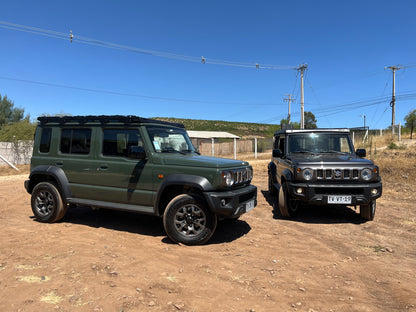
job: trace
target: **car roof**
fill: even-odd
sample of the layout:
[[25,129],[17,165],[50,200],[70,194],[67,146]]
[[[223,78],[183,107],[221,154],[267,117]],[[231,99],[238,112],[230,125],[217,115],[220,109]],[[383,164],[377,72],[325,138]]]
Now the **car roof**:
[[348,133],[351,131],[347,128],[317,128],[315,129],[291,129],[279,130],[275,132],[275,135],[283,134],[287,134],[306,133]]
[[130,115],[123,116],[123,115],[89,115],[85,116],[45,116],[37,117],[40,125],[52,124],[56,124],[60,125],[68,123],[89,124],[107,124],[111,123],[112,124],[116,123],[129,124],[133,123],[136,124],[159,124],[177,127],[181,128],[185,128],[183,124],[170,122]]

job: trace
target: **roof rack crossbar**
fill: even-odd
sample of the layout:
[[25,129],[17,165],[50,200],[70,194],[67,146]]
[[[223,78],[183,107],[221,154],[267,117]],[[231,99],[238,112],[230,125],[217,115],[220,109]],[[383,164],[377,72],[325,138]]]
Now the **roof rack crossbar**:
[[168,125],[183,128],[185,128],[183,124],[164,121],[153,119],[145,118],[137,116],[131,115],[94,115],[89,115],[85,116],[44,116],[38,117],[38,120],[42,125],[50,123],[55,123],[62,124],[70,122],[77,122],[81,124],[90,123],[100,123],[104,124],[111,123],[151,123]]

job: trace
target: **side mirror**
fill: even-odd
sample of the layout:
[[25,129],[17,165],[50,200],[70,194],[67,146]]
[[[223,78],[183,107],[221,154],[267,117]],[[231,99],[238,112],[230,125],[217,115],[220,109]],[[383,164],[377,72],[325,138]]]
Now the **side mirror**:
[[356,152],[357,156],[362,158],[365,157],[366,157],[366,149],[357,149]]
[[144,159],[146,158],[146,154],[144,148],[140,146],[129,146],[128,151],[128,158],[135,159]]
[[283,157],[283,154],[281,150],[279,149],[273,149],[272,156],[275,158],[279,158]]

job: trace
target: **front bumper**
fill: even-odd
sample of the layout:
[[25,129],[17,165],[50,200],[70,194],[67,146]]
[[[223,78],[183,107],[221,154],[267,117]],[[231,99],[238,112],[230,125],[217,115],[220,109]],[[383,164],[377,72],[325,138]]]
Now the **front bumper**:
[[253,185],[250,185],[243,188],[228,191],[220,192],[205,192],[204,195],[206,199],[211,210],[218,216],[229,218],[235,218],[245,213],[257,205],[257,187]]
[[[325,184],[303,183],[293,183],[289,182],[287,185],[289,194],[294,198],[311,204],[326,205],[328,204],[328,196],[332,195],[341,196],[351,196],[351,205],[363,205],[368,204],[382,195],[382,183],[380,182],[373,183],[347,184]],[[298,193],[300,189],[302,189],[302,193]]]

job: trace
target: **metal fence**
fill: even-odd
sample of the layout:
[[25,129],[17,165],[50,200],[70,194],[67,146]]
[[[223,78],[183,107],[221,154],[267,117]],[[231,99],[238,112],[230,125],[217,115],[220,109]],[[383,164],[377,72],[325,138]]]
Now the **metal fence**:
[[[226,156],[231,157],[234,153],[234,148],[236,148],[236,154],[242,154],[257,153],[255,152],[261,153],[272,149],[272,138],[267,139],[256,139],[236,140],[236,146],[234,146],[234,142],[214,142],[214,156],[222,157]],[[198,148],[201,155],[212,156],[212,152],[213,148],[211,140],[206,142],[201,142],[199,146],[194,147]]]

